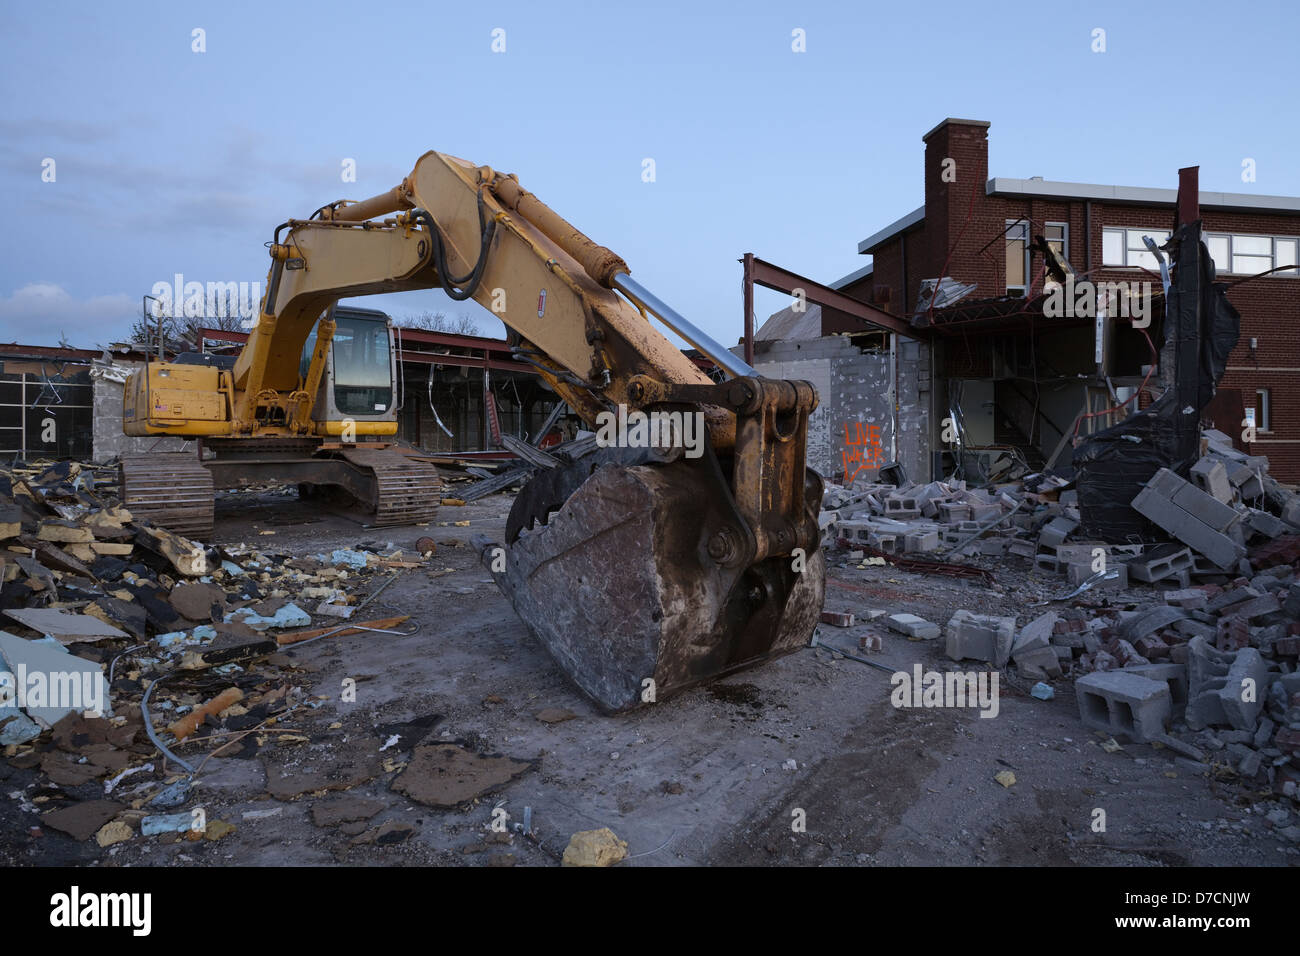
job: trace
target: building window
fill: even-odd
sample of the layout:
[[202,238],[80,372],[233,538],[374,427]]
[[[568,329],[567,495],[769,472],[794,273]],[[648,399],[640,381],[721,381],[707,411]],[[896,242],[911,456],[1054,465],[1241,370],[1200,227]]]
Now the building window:
[[1068,237],[1068,224],[1059,222],[1047,222],[1045,226],[1043,235],[1047,243],[1064,261],[1068,262],[1069,258]]
[[1206,234],[1205,241],[1217,272],[1250,275],[1277,269],[1272,275],[1300,277],[1300,269],[1296,269],[1300,240],[1294,237],[1282,237],[1234,234]]
[[1103,265],[1110,266],[1145,268],[1154,272],[1159,270],[1159,262],[1147,248],[1144,241],[1144,236],[1150,236],[1159,246],[1168,241],[1171,233],[1160,229],[1142,228],[1116,228],[1103,228]]
[[1227,272],[1230,260],[1230,245],[1231,237],[1227,235],[1212,235],[1206,234],[1204,238],[1210,255],[1215,265],[1216,272]]
[[1256,429],[1260,432],[1271,432],[1271,414],[1270,391],[1266,389],[1256,390],[1256,408],[1247,411],[1248,416],[1253,418]]
[[1022,220],[1006,220],[1006,291],[1008,295],[1025,295],[1027,291],[1027,279],[1029,266],[1028,221]]

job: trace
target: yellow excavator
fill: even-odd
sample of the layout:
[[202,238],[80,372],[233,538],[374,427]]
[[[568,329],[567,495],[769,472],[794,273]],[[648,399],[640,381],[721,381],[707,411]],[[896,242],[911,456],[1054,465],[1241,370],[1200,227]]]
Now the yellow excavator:
[[[126,433],[198,435],[214,455],[186,460],[186,475],[219,474],[223,486],[248,475],[343,487],[388,519],[397,500],[409,515],[437,504],[437,481],[380,440],[395,433],[391,334],[337,307],[339,298],[440,287],[454,300],[474,299],[504,321],[513,358],[530,365],[593,430],[613,416],[693,415],[703,423],[703,447],[690,453],[681,441],[599,443],[543,466],[515,498],[501,542],[475,539],[480,555],[521,618],[574,682],[606,713],[626,710],[807,644],[820,615],[826,579],[818,523],[823,481],[805,465],[808,419],[818,400],[810,382],[765,379],[634,280],[622,258],[588,238],[506,174],[431,150],[394,189],[360,202],[341,200],[278,227],[270,244],[271,266],[257,324],[232,368],[157,362],[131,377],[125,388]],[[135,511],[162,484],[180,488],[178,471],[158,481],[164,469],[144,457],[122,465],[126,504]],[[652,315],[708,357],[727,377],[717,383],[651,324]],[[366,403],[340,404],[339,389],[367,387]],[[409,477],[400,495],[389,491],[399,474]],[[368,359],[355,349],[359,336],[370,341]],[[350,342],[347,361],[340,360],[341,338]]]

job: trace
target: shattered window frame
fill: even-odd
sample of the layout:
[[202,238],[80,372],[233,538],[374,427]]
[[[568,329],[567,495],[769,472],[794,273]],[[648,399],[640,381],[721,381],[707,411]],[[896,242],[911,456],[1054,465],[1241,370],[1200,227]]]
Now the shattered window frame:
[[[1050,247],[1054,248],[1064,261],[1069,262],[1069,226],[1068,222],[1048,221],[1044,223],[1044,237]],[[1055,238],[1047,233],[1054,228],[1059,228],[1061,233],[1059,238]]]
[[[1029,286],[1030,266],[1029,237],[1029,221],[1024,217],[1012,219],[1007,219],[1004,233],[1007,244],[1005,267],[1009,270],[1004,274],[1004,287],[1007,295],[1027,295]],[[1012,283],[1009,268],[1013,260],[1013,248],[1018,243],[1021,248],[1021,283]]]

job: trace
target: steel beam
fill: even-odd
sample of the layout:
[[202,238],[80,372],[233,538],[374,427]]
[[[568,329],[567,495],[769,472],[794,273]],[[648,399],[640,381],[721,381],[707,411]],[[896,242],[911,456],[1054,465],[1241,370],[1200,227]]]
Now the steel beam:
[[914,328],[903,319],[809,279],[755,257],[752,264],[752,281],[763,287],[793,295],[796,288],[802,291],[806,300],[828,308],[843,312],[873,327],[919,340],[924,337],[922,332]]

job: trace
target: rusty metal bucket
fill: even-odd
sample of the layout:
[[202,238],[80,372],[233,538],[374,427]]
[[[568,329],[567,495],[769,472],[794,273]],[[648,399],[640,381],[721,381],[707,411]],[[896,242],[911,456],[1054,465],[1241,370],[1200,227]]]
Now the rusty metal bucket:
[[[605,712],[615,713],[660,700],[694,684],[756,664],[806,645],[820,616],[825,588],[825,561],[819,548],[800,560],[777,556],[747,567],[726,567],[710,557],[708,543],[728,517],[718,501],[717,483],[701,463],[682,460],[666,464],[579,463],[569,476],[544,473],[537,479],[543,496],[568,482],[579,486],[554,513],[525,487],[510,518],[516,538],[505,551],[505,568],[494,577],[534,636],[549,650],[565,673]],[[492,569],[491,549],[484,549],[484,563]],[[532,509],[532,520],[519,521]]]

